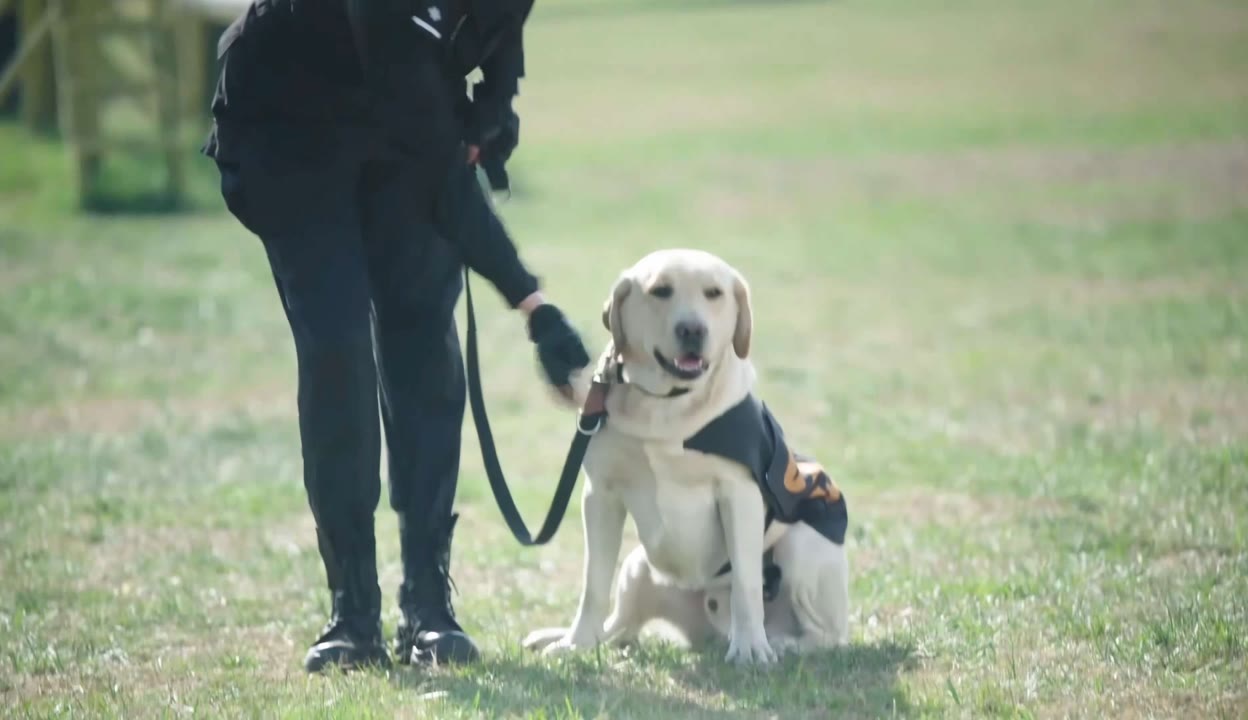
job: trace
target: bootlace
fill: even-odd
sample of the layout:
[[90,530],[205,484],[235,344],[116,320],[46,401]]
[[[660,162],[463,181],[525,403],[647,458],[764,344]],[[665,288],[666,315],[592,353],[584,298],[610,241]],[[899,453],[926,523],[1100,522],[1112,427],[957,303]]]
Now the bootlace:
[[415,581],[419,584],[413,588],[419,598],[414,609],[418,611],[443,611],[452,621],[456,616],[452,601],[452,593],[458,594],[458,588],[449,570],[449,552],[439,552],[437,558],[429,569],[427,578]]
[[452,593],[459,593],[458,587],[450,571],[452,538],[459,515],[453,514],[439,527],[404,527],[404,517],[400,515],[400,530],[404,555],[404,576],[399,595],[400,607],[405,617],[405,626],[439,628],[445,625],[459,627],[452,601]]

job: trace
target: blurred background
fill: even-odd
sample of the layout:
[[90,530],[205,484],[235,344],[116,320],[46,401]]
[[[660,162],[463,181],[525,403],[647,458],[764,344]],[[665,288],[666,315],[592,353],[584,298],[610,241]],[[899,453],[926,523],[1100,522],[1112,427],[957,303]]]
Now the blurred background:
[[30,132],[61,138],[73,155],[77,207],[89,210],[169,210],[193,205],[188,151],[206,130],[205,113],[216,75],[216,39],[229,22],[247,7],[248,2],[235,0],[29,0],[7,0],[0,16],[0,56],[4,63],[0,110]]
[[[854,648],[745,683],[712,654],[687,656],[651,648],[608,673],[594,658],[544,666],[514,650],[527,630],[570,620],[578,593],[581,526],[575,509],[551,546],[524,551],[510,539],[488,492],[471,423],[466,424],[455,562],[459,614],[492,654],[484,669],[388,681],[368,677],[308,689],[297,667],[328,606],[300,476],[293,349],[261,245],[224,212],[213,165],[197,151],[207,132],[217,36],[244,5],[236,0],[0,0],[0,578],[0,692],[28,714],[322,714],[346,704],[382,715],[821,714],[1245,716],[1248,580],[1248,6],[1238,0],[538,0],[527,30],[520,145],[510,164],[514,194],[498,208],[528,262],[596,349],[607,339],[597,314],[616,273],[649,250],[680,245],[715,251],[744,270],[754,289],[759,388],[797,445],[825,460],[849,498],[855,581]],[[478,281],[486,398],[503,460],[530,524],[545,510],[572,425],[542,390],[522,327]],[[388,628],[399,564],[393,521],[382,499],[378,528]],[[448,706],[412,706],[410,688],[447,694]]]

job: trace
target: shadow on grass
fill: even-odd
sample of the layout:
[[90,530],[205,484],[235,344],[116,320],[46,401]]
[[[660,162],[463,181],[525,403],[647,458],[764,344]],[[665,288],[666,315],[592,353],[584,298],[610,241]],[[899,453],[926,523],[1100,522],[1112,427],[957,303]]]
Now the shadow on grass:
[[518,652],[490,658],[477,667],[456,672],[424,674],[409,670],[396,675],[399,686],[423,693],[437,692],[444,702],[466,710],[506,715],[569,716],[636,716],[723,717],[776,713],[782,716],[856,716],[905,715],[914,711],[899,685],[899,673],[913,666],[913,648],[888,642],[799,657],[788,657],[770,669],[739,668],[724,663],[722,646],[696,653],[653,644],[551,660]]
[[911,708],[899,685],[899,673],[914,666],[913,647],[890,642],[867,645],[853,645],[848,648],[800,657],[786,657],[774,670],[746,671],[724,663],[720,649],[699,655],[693,667],[676,672],[676,682],[692,691],[704,694],[723,693],[740,709],[779,711],[831,712],[838,716],[906,714]]

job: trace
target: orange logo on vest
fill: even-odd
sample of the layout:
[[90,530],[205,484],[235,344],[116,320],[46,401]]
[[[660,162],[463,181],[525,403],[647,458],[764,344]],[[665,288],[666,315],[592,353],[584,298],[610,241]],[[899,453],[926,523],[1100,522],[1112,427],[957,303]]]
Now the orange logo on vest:
[[785,489],[797,496],[823,499],[830,504],[838,502],[841,498],[841,493],[836,485],[819,464],[813,461],[798,461],[790,451],[788,465],[785,472],[784,483]]

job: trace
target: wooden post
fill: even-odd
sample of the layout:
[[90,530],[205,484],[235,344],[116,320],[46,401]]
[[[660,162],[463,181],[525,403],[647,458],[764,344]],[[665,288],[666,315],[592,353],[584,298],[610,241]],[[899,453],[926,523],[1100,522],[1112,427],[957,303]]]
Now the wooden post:
[[[41,61],[45,59],[49,44],[48,39],[55,24],[59,18],[55,6],[51,5],[45,10],[35,4],[25,7],[19,21],[16,47],[13,55],[0,70],[0,99],[7,97],[11,91],[23,84],[23,97],[29,97],[32,92],[38,100],[45,94],[49,86],[41,76],[46,75],[46,67],[41,67]],[[23,6],[28,4],[23,0]]]
[[205,25],[199,13],[183,4],[179,4],[174,11],[174,33],[178,58],[178,80],[181,97],[181,110],[183,117],[192,122],[207,118],[209,91],[205,84],[209,76],[207,39],[205,33]]
[[150,11],[152,15],[152,54],[160,139],[166,163],[168,197],[176,204],[185,196],[186,182],[186,172],[183,142],[186,104],[180,82],[183,77],[179,61],[181,57],[176,45],[178,39],[176,30],[180,13],[166,0],[152,0]]
[[[10,60],[17,55],[21,40],[18,15],[15,7],[13,7],[14,0],[0,0],[0,65],[7,65]],[[0,92],[0,116],[18,116],[20,99],[10,97]]]
[[[56,11],[56,23],[44,23],[51,27],[60,125],[77,162],[80,203],[89,209],[105,198],[99,191],[104,153],[154,152],[164,160],[166,185],[163,199],[175,206],[185,198],[192,147],[190,129],[207,128],[209,88],[203,83],[208,74],[204,7],[184,5],[186,0],[4,0],[0,2],[43,2]],[[129,138],[126,131],[106,134],[105,109],[132,110],[138,105],[151,129],[140,138]],[[137,53],[113,53],[116,62],[109,62],[105,52],[124,48],[129,44]],[[122,63],[126,55],[140,62]]]
[[[51,38],[45,38],[26,59],[21,78],[20,118],[27,128],[40,132],[55,132],[57,123],[56,88]],[[49,6],[47,0],[21,0],[17,9],[19,25],[18,36],[23,43]]]
[[61,5],[63,17],[54,28],[59,97],[63,131],[70,141],[78,166],[79,199],[82,205],[89,206],[96,200],[101,166],[100,109],[99,100],[103,56],[98,42],[97,17],[101,8],[97,0],[49,0]]

